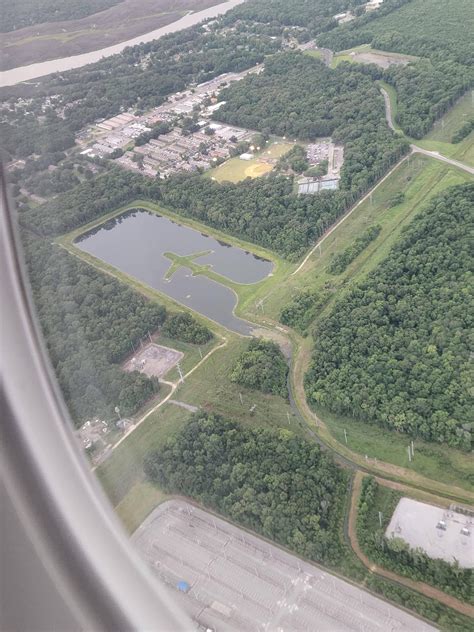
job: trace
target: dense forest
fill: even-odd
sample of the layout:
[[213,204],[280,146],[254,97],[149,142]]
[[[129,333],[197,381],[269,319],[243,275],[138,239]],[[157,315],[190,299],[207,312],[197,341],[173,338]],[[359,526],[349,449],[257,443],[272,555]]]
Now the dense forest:
[[345,496],[345,476],[314,442],[305,441],[289,431],[258,428],[246,428],[213,414],[201,412],[195,414],[181,432],[171,439],[160,451],[150,453],[145,459],[144,470],[149,478],[167,492],[186,494],[244,526],[293,550],[306,558],[331,564],[336,563],[341,556],[340,527],[341,509]]
[[433,199],[427,207],[418,214],[385,260],[363,281],[339,301],[330,314],[318,327],[312,364],[305,383],[308,400],[336,413],[374,422],[391,429],[463,449],[470,449],[472,436],[472,401],[469,390],[471,368],[468,338],[472,330],[474,307],[472,276],[472,250],[469,235],[473,225],[474,184],[455,186]]
[[369,244],[377,238],[381,231],[381,225],[373,225],[368,228],[358,237],[354,241],[351,245],[347,247],[344,251],[336,253],[332,259],[328,267],[328,271],[332,274],[341,274],[353,260],[357,258]]
[[279,319],[281,323],[297,330],[302,334],[306,333],[309,326],[315,319],[318,314],[328,302],[331,294],[326,290],[320,291],[308,290],[304,290],[295,295],[290,302],[282,308]]
[[278,345],[273,341],[261,339],[252,339],[249,343],[247,348],[238,358],[230,376],[231,381],[252,389],[256,389],[266,393],[270,393],[286,398],[288,397],[287,379],[288,375],[288,365],[284,356]]
[[75,0],[15,0],[11,2],[1,0],[0,12],[2,20],[1,28],[2,32],[14,31],[28,26],[50,22],[68,21],[85,17],[106,9],[120,2],[122,0],[83,0],[79,2]]
[[249,0],[236,7],[223,18],[223,23],[231,25],[245,23],[246,29],[269,33],[275,35],[281,33],[281,27],[299,27],[290,32],[300,41],[306,41],[309,37],[336,27],[338,22],[333,19],[334,15],[351,9],[355,9],[366,2],[365,0]]
[[[416,581],[421,581],[429,583],[462,600],[474,603],[474,596],[472,589],[474,578],[474,571],[470,569],[462,569],[457,563],[450,564],[442,559],[431,559],[422,549],[411,549],[407,543],[400,538],[389,538],[385,537],[385,531],[400,496],[397,492],[383,488],[371,477],[364,477],[361,495],[359,502],[357,522],[357,538],[364,551],[372,561],[401,575],[407,576]],[[382,493],[389,496],[383,522],[380,529],[378,514],[380,509],[378,501]]]
[[108,173],[85,182],[75,187],[66,193],[51,200],[37,207],[28,208],[21,212],[20,221],[22,225],[40,235],[46,235],[50,236],[65,233],[125,204],[142,195],[144,179],[142,176],[123,170],[114,166]]
[[384,102],[374,79],[380,77],[379,71],[373,66],[343,64],[331,71],[321,60],[295,52],[275,55],[266,61],[264,72],[257,75],[250,75],[220,93],[219,98],[224,104],[214,116],[220,120],[232,124],[292,138],[310,140],[319,137],[332,136],[333,140],[345,144],[344,164],[341,173],[341,188],[359,193],[365,190],[408,150],[408,145],[387,127]]
[[213,336],[211,331],[205,326],[200,323],[190,314],[186,312],[180,312],[168,317],[163,327],[163,333],[168,336],[185,342],[202,345],[211,340]]
[[48,241],[25,235],[27,261],[37,312],[46,340],[51,360],[73,419],[79,423],[92,416],[111,418],[115,406],[119,406],[123,416],[131,415],[158,390],[158,383],[137,372],[126,373],[118,365],[147,334],[161,326],[167,316],[163,306],[147,301],[129,288],[55,246]]
[[385,71],[385,79],[396,88],[398,95],[398,112],[396,120],[405,132],[415,138],[420,138],[428,132],[434,121],[446,111],[474,82],[474,46],[472,36],[474,21],[471,0],[457,0],[453,3],[442,0],[386,0],[381,8],[319,36],[317,41],[321,45],[337,51],[368,43],[377,49],[409,54],[423,58],[406,66],[392,67]]

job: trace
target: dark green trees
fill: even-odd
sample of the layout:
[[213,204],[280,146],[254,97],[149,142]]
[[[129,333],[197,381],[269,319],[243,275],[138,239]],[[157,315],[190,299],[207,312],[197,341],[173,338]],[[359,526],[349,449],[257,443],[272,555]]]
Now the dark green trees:
[[184,493],[227,516],[232,520],[288,547],[309,559],[334,563],[340,558],[341,546],[339,537],[340,511],[344,496],[345,476],[327,455],[322,453],[316,444],[300,439],[287,430],[252,429],[241,427],[235,422],[225,420],[218,416],[202,412],[193,416],[187,426],[160,451],[147,455],[144,467],[147,476],[165,490],[172,493]]
[[25,236],[27,256],[36,309],[46,340],[52,363],[67,404],[75,421],[79,423],[92,416],[112,417],[115,406],[119,406],[122,415],[127,416],[136,412],[158,389],[158,382],[137,372],[127,373],[118,365],[147,334],[161,326],[167,316],[165,308],[155,303],[149,302],[127,287],[44,240]]
[[278,345],[272,341],[261,339],[253,339],[249,344],[247,349],[239,358],[231,374],[230,380],[247,387],[260,390],[265,393],[270,393],[284,397],[288,397],[287,381],[288,373],[288,365]]
[[186,312],[179,312],[179,313],[169,316],[163,327],[163,333],[168,336],[186,342],[197,344],[204,344],[212,339],[213,336],[210,330],[199,322],[190,314]]
[[468,338],[472,331],[474,308],[472,276],[472,244],[468,235],[473,227],[474,185],[466,184],[449,189],[437,197],[417,216],[388,256],[373,273],[336,304],[332,312],[321,324],[317,332],[312,365],[306,377],[306,390],[309,400],[338,413],[372,421],[390,429],[466,449],[470,449],[472,434],[472,371]]

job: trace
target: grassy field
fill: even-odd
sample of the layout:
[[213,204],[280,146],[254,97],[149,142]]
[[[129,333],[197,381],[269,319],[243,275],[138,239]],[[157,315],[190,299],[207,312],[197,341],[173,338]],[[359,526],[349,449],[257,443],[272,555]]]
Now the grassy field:
[[467,120],[474,117],[474,92],[468,91],[447,113],[436,122],[433,128],[419,144],[427,149],[431,149],[439,152],[463,162],[474,167],[474,132],[472,132],[464,139],[460,143],[452,144],[451,141],[453,134],[458,131]]
[[[247,346],[247,341],[231,335],[226,347],[217,351],[204,363],[175,391],[173,399],[221,414],[245,425],[289,428],[299,433],[304,432],[296,424],[288,402],[280,397],[268,395],[239,386],[230,382],[229,375],[237,358]],[[191,413],[176,405],[167,403],[146,419],[112,454],[96,471],[112,503],[120,508],[119,514],[125,520],[128,527],[138,524],[142,521],[156,500],[158,492],[148,486],[144,487],[143,458],[151,450],[160,448],[168,438],[184,426]],[[252,414],[249,409],[255,405],[255,409]]]
[[371,463],[375,459],[398,465],[435,480],[443,480],[444,483],[458,485],[469,491],[474,490],[474,474],[471,455],[439,444],[424,442],[418,439],[414,441],[415,455],[413,461],[409,463],[407,448],[411,439],[405,435],[383,429],[379,426],[352,419],[343,418],[321,409],[316,409],[317,414],[324,420],[331,433],[340,443],[345,444],[344,429],[347,433],[347,447],[356,452],[368,456]]
[[275,141],[261,152],[257,153],[253,159],[249,160],[243,160],[238,157],[232,158],[221,165],[205,173],[205,177],[209,177],[219,182],[227,181],[236,183],[241,181],[248,177],[253,178],[260,177],[272,171],[274,164],[266,160],[275,161],[289,151],[293,145],[292,143],[280,142]]

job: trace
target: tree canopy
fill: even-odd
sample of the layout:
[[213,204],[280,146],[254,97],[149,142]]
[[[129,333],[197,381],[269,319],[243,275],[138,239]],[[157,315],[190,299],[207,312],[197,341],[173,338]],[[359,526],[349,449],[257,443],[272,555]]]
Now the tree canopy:
[[333,564],[341,557],[341,545],[339,537],[340,523],[340,511],[345,495],[345,476],[314,442],[305,441],[286,430],[273,430],[258,428],[246,428],[213,414],[200,412],[195,414],[181,432],[174,437],[159,451],[150,453],[145,459],[144,468],[146,475],[167,492],[186,494],[227,516],[232,520],[288,547],[307,558]]
[[306,390],[309,400],[335,412],[374,422],[391,429],[465,449],[470,449],[472,434],[472,375],[469,340],[472,330],[474,307],[472,275],[472,250],[469,235],[473,225],[474,184],[455,186],[435,198],[418,214],[385,260],[363,281],[339,301],[317,330],[312,365],[306,377]]
[[25,235],[26,253],[35,304],[52,363],[67,404],[74,420],[79,423],[92,416],[110,418],[116,405],[124,416],[134,414],[158,389],[158,380],[152,380],[138,372],[126,372],[118,365],[147,334],[161,326],[166,318],[166,311],[163,306],[146,300],[122,284],[44,240]]
[[211,331],[205,326],[198,321],[190,314],[186,312],[180,312],[168,317],[163,327],[163,333],[168,336],[186,342],[197,344],[204,344],[211,340],[213,336]]
[[273,341],[261,339],[252,339],[247,348],[238,359],[233,369],[230,377],[231,381],[247,387],[287,398],[288,394],[287,382],[288,374],[288,365],[278,345]]

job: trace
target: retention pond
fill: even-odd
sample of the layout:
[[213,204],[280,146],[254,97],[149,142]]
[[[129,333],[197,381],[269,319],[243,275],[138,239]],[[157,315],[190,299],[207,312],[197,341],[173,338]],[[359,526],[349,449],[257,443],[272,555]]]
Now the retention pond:
[[165,253],[187,258],[190,262],[209,267],[209,270],[237,283],[247,284],[259,282],[272,273],[273,263],[244,250],[220,241],[189,227],[177,223],[168,218],[137,207],[84,234],[76,240],[75,245],[81,250],[98,258],[140,281],[239,334],[250,335],[254,326],[235,316],[234,311],[238,298],[232,289],[202,274],[193,275],[190,268],[174,263]]

